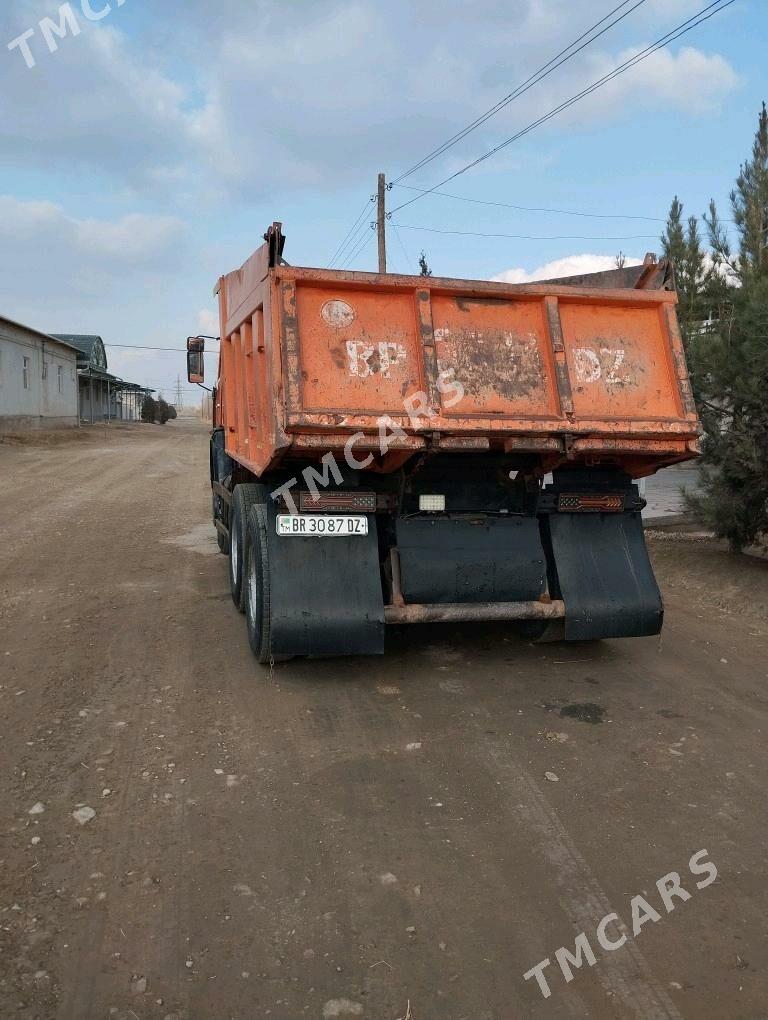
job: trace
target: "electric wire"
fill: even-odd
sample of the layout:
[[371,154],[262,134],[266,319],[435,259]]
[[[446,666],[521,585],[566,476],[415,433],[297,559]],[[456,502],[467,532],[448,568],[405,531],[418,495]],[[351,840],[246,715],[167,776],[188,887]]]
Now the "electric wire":
[[[145,346],[122,344],[106,343],[105,341],[104,346],[111,348],[156,351],[165,351],[173,353],[187,353],[187,348],[170,348],[149,346]],[[218,354],[217,350],[201,352],[205,354]]]
[[594,35],[592,33],[628,4],[632,0],[625,0],[598,21],[531,75],[514,90],[460,131],[455,134],[440,146],[433,150],[410,168],[398,176],[392,183],[398,183],[433,161],[507,106],[532,88],[607,32],[643,4],[647,0],[637,0],[632,7]]
[[337,259],[337,266],[341,266],[343,260],[347,259],[351,251],[353,251],[364,235],[367,228],[370,228],[371,222],[370,220],[363,219],[359,224],[355,230],[350,236],[347,242],[342,249]]
[[369,204],[370,198],[366,203],[361,211],[334,252],[329,261],[329,265],[332,265],[346,245],[350,236],[356,229],[361,220],[364,216]]
[[346,268],[351,266],[353,262],[357,259],[368,246],[375,236],[375,234],[372,230],[369,234],[364,234],[361,242],[358,246],[347,258],[343,267],[341,268]]
[[369,245],[375,235],[372,230],[370,234],[364,234],[355,250],[350,254],[342,268],[350,268],[355,261]]
[[[398,182],[437,157],[507,105],[579,52],[644,3],[647,0],[636,0],[633,6],[576,49],[578,44],[631,2],[631,0],[624,0],[540,68],[514,91],[500,101],[492,108],[427,156],[412,168],[399,176]],[[329,269],[345,254],[355,250],[355,246],[359,243],[361,234],[360,226],[368,206],[367,202],[333,254],[329,262]],[[375,196],[371,196],[370,202],[375,201]]]
[[410,267],[413,271],[413,275],[418,275],[409,255],[406,249],[399,230],[399,225],[393,221],[392,225],[395,231],[396,236],[406,261],[406,270]]
[[363,243],[363,239],[367,236],[367,230],[373,229],[373,222],[364,220],[360,224],[348,243],[346,252],[342,252],[337,264],[337,268],[344,268],[344,265],[350,261],[350,255],[355,252],[359,244]]
[[352,234],[357,230],[358,226],[365,215],[371,202],[375,200],[371,196],[366,202],[362,210],[332,256],[329,262],[329,268],[333,266],[334,262],[340,257],[347,246]]
[[420,194],[396,207],[387,214],[390,219],[395,213],[437,190],[449,182],[482,163],[549,120],[643,61],[653,54],[689,32],[733,4],[736,0],[715,0],[691,17],[587,87],[496,146]]
[[[546,207],[532,207],[497,201],[479,199],[467,196],[461,196],[437,190],[431,191],[407,185],[394,185],[392,186],[423,194],[431,194],[459,201],[480,205],[510,209],[514,211],[553,214],[598,219],[620,219],[664,223],[668,223],[668,218],[634,214],[601,214],[589,212]],[[727,218],[723,218],[723,222],[729,223],[736,222]]]
[[545,207],[530,207],[516,204],[486,200],[452,194],[437,190],[431,191],[407,185],[392,185],[396,187],[424,194],[432,194],[442,197],[474,204],[504,208],[525,212],[548,213],[571,216],[600,219],[622,219],[666,223],[666,218],[629,214],[602,214]]
[[506,238],[520,240],[558,241],[563,240],[604,241],[623,241],[656,238],[657,234],[644,234],[613,236],[556,235],[532,235],[456,230],[452,230],[415,225],[399,223],[396,225],[402,229],[416,230],[439,234],[493,238]]

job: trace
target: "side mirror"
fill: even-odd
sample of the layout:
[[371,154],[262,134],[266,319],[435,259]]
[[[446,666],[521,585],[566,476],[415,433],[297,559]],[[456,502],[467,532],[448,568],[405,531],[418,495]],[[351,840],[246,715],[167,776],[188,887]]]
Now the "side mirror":
[[205,339],[197,337],[192,337],[187,339],[187,375],[189,383],[200,384],[204,383],[205,370],[204,363]]

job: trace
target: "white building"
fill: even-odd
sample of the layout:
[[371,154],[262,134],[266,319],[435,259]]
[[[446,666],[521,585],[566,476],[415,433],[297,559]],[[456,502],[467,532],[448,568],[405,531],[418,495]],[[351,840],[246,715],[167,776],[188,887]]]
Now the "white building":
[[79,410],[81,422],[90,423],[118,420],[139,420],[143,397],[153,392],[135,383],[127,382],[109,372],[106,350],[103,339],[97,335],[71,334],[56,334],[54,338],[75,348],[77,353],[77,365],[79,380]]
[[76,426],[78,422],[78,395],[77,350],[68,343],[0,316],[0,432],[11,432],[19,429]]

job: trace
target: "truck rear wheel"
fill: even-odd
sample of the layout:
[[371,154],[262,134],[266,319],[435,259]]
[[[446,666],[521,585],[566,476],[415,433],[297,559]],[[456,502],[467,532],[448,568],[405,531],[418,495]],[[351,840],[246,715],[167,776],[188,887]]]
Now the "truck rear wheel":
[[265,488],[257,484],[242,484],[235,487],[229,514],[229,574],[231,595],[235,605],[242,613],[245,608],[245,597],[243,585],[243,576],[247,545],[246,531],[248,518],[251,507],[265,499]]
[[247,628],[249,644],[259,663],[265,664],[278,659],[271,656],[271,599],[266,511],[264,505],[255,505],[248,514],[247,525],[246,557],[244,567],[243,585]]

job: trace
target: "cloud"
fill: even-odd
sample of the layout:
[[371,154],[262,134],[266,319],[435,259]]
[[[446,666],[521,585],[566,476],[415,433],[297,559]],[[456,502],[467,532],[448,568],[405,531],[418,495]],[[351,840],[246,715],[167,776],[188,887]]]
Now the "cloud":
[[[325,190],[372,177],[377,169],[401,169],[493,104],[572,39],[576,25],[583,30],[584,8],[556,0],[518,0],[512,3],[484,0],[466,18],[466,5],[453,0],[444,5],[441,32],[435,32],[434,19],[418,15],[411,4],[396,1],[384,10],[372,0],[342,0],[306,8],[298,21],[288,20],[269,2],[258,5],[258,29],[242,22],[228,25],[218,39],[219,55],[205,106],[194,121],[201,152],[213,158],[224,190],[242,196],[261,196],[279,186]],[[575,130],[611,116],[626,115],[628,107],[673,109],[697,115],[717,107],[740,79],[724,58],[687,47],[677,53],[661,51],[559,117],[558,124]],[[625,50],[604,48],[602,39],[470,136],[431,167],[427,175],[462,164],[551,109],[643,48],[644,42]],[[674,24],[688,5],[686,1],[652,20],[654,33],[666,21]]]
[[[29,43],[37,65],[29,70],[19,52],[6,53],[0,63],[0,131],[6,163],[21,166],[64,166],[69,174],[74,170],[95,169],[106,174],[126,188],[147,193],[158,186],[186,179],[187,167],[194,156],[193,120],[184,107],[187,97],[186,88],[148,61],[115,25],[121,14],[114,10],[108,22],[94,24],[79,16],[80,34],[59,39],[57,52],[50,54],[38,28]],[[23,13],[16,13],[15,24],[19,31],[35,27],[43,11],[36,5],[22,5]]]
[[200,269],[201,256],[188,243],[188,228],[180,219],[165,215],[130,214],[112,219],[79,218],[68,214],[60,205],[47,201],[26,201],[0,195],[0,312],[15,320],[48,332],[99,333],[110,344],[176,348],[170,354],[108,347],[109,366],[116,374],[142,382],[167,381],[184,372],[183,338],[195,331],[195,309],[200,299],[200,274],[207,281],[209,272]]
[[681,109],[698,114],[706,113],[721,106],[724,97],[739,86],[741,78],[723,57],[717,54],[706,54],[694,47],[684,47],[676,55],[667,50],[659,51],[632,72],[634,84],[644,90],[656,100],[667,102]]
[[182,221],[175,217],[133,213],[114,220],[80,219],[67,215],[61,206],[48,201],[23,201],[7,195],[0,197],[0,247],[14,263],[29,256],[39,259],[43,253],[49,266],[57,255],[61,257],[60,272],[76,277],[86,268],[99,268],[102,272],[149,271],[166,262],[180,241],[186,229]]
[[23,201],[7,196],[0,196],[0,309],[12,318],[49,332],[104,332],[117,329],[125,342],[133,342],[131,335],[149,331],[163,317],[163,306],[184,268],[186,227],[174,217],[131,214],[112,220],[80,219],[69,215],[56,203]]
[[[0,62],[0,133],[6,159],[27,167],[47,164],[94,169],[144,196],[163,194],[188,205],[206,199],[269,200],[281,189],[329,191],[404,167],[493,104],[587,27],[593,16],[580,5],[561,0],[477,0],[470,12],[463,0],[443,0],[439,32],[428,6],[394,0],[384,8],[377,0],[261,0],[256,4],[233,0],[167,0],[153,9],[150,21],[132,18],[126,5],[98,24],[82,20],[82,34],[62,40],[55,55],[41,52],[37,67],[30,72],[17,52]],[[686,46],[678,52],[663,51],[558,118],[559,129],[583,127],[641,106],[701,114],[715,108],[739,81],[725,58]],[[656,0],[560,69],[452,151],[446,164],[466,161],[562,101],[636,51],[622,48],[621,40],[656,37],[697,5],[690,0]],[[40,17],[39,0],[29,1],[13,17],[20,32]]]
[[[689,115],[699,116],[720,108],[724,98],[740,84],[741,79],[728,62],[718,54],[707,54],[695,47],[683,47],[677,53],[666,49],[659,50],[581,101],[559,118],[560,124],[575,125],[606,115],[616,116],[626,111],[628,104],[635,108],[676,110]],[[588,59],[589,73],[585,77],[585,85],[591,84],[630,59],[650,44],[647,40],[611,56],[607,54],[593,54]]]
[[[537,281],[611,270],[616,268],[616,257],[583,253],[568,256],[549,262],[530,271],[520,268],[511,268],[492,277],[492,281],[516,284],[531,283]],[[629,267],[641,265],[642,259],[627,257],[625,265]]]
[[206,336],[218,336],[220,325],[218,316],[208,309],[203,309],[198,312],[197,322],[199,333]]

